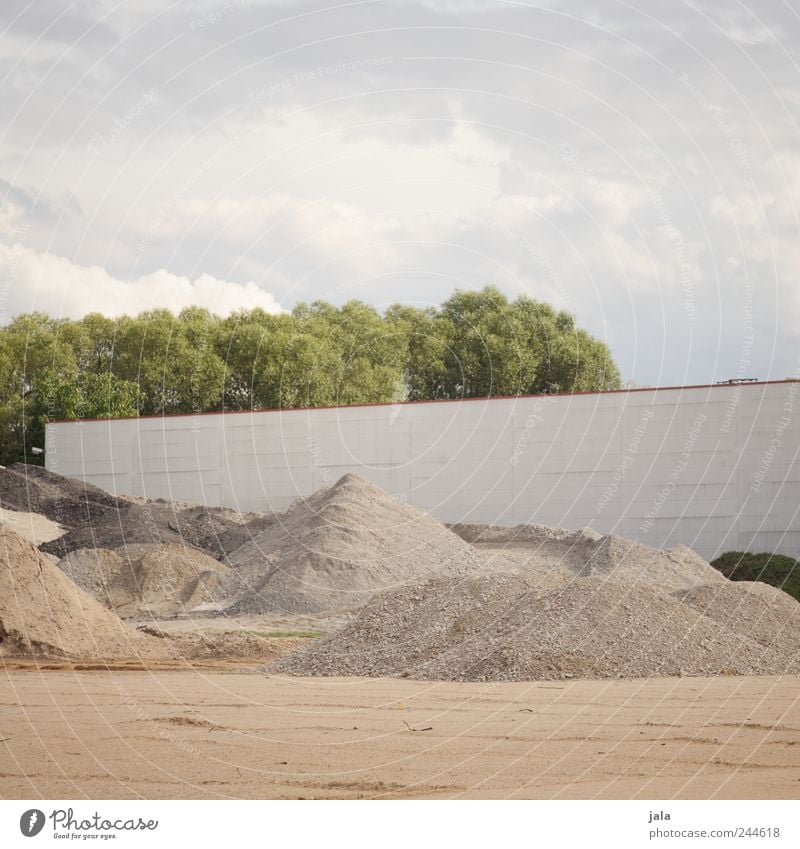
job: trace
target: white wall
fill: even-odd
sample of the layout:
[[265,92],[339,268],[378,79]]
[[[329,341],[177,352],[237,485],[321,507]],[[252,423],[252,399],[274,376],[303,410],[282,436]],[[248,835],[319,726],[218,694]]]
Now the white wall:
[[709,558],[725,550],[773,551],[800,557],[800,403],[798,382],[773,383],[558,396],[190,416],[47,424],[46,466],[60,474],[82,478],[113,492],[194,501],[249,510],[285,510],[294,499],[333,482],[348,470],[361,473],[392,493],[447,521],[511,524],[533,522],[572,528],[586,526],[635,538],[656,546],[685,543]]

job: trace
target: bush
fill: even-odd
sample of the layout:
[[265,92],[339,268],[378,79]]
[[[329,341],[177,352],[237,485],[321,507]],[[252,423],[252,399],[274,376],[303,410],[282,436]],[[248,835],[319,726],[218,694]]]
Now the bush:
[[760,581],[781,589],[800,601],[800,561],[787,556],[767,553],[750,553],[731,551],[723,554],[710,563],[729,579],[740,581]]

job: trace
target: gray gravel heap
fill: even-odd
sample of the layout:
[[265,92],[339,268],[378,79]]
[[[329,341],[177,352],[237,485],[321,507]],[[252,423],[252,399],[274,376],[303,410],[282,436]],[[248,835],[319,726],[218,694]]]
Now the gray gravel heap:
[[[335,676],[404,677],[424,680],[503,681],[575,678],[632,678],[658,676],[779,674],[799,671],[800,605],[785,594],[769,596],[729,582],[706,585],[691,591],[670,592],[646,583],[625,583],[598,577],[578,577],[556,590],[537,588],[521,574],[496,574],[482,576],[437,578],[383,594],[366,606],[349,626],[273,663],[268,670],[298,675]],[[717,593],[735,616],[707,615]]]
[[347,474],[334,485],[300,501],[247,544],[232,553],[227,560],[233,571],[226,580],[240,583],[230,588],[242,594],[241,599],[226,611],[232,615],[288,612],[311,613],[362,606],[377,592],[436,574],[454,574],[478,566],[480,560],[471,546],[431,516],[403,502],[358,475]]

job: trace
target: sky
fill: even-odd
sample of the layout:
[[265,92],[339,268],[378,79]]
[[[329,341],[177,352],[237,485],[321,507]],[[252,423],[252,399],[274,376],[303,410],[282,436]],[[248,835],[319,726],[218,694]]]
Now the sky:
[[0,324],[32,308],[68,318],[99,310],[110,315],[199,304],[223,315],[242,307],[278,312],[303,301],[439,304],[455,290],[497,285],[512,298],[523,294],[573,312],[579,324],[608,344],[625,380],[643,386],[709,383],[728,378],[800,378],[800,248],[797,201],[800,196],[800,12],[787,0],[678,0],[505,2],[501,0],[361,0],[323,3],[288,0],[125,0],[4,0],[0,8]]

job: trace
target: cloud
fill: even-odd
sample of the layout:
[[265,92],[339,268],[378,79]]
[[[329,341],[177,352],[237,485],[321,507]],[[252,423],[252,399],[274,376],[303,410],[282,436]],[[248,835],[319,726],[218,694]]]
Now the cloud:
[[[753,3],[621,4],[613,0],[551,0],[537,4],[471,0],[398,0],[332,5],[321,0],[259,0],[253,4],[202,0],[166,7],[154,1],[35,4],[14,0],[5,14],[11,27],[0,52],[0,72],[8,72],[9,115],[4,134],[0,221],[6,243],[18,242],[14,288],[6,290],[5,312],[39,306],[65,315],[92,309],[135,311],[155,304],[203,299],[219,311],[256,302],[290,307],[299,300],[441,303],[455,289],[497,283],[510,295],[525,293],[575,311],[578,322],[608,342],[624,374],[640,383],[702,382],[736,375],[753,301],[753,375],[781,377],[795,372],[800,303],[795,279],[798,257],[797,66],[800,21],[781,0]],[[38,40],[61,9],[65,16]]]
[[[59,216],[77,216],[81,214],[81,209],[76,199],[71,193],[67,193],[63,199],[56,200],[33,192],[21,186],[13,185],[0,177],[0,218],[5,221],[20,219],[24,216],[36,216],[39,220],[48,221],[53,221]],[[4,226],[6,233],[8,228]]]
[[11,246],[0,244],[0,270],[6,285],[1,290],[6,299],[1,304],[6,319],[22,312],[40,310],[59,317],[79,318],[91,312],[100,312],[111,317],[158,308],[167,308],[175,312],[192,305],[204,307],[217,314],[225,316],[240,308],[250,309],[258,307],[270,313],[284,312],[275,298],[252,282],[238,283],[219,279],[204,273],[193,279],[173,274],[163,269],[128,280],[117,279],[98,266],[80,266],[63,257],[40,253],[19,244]]

